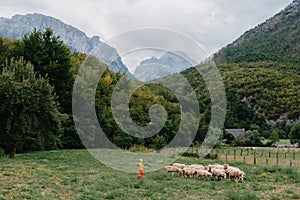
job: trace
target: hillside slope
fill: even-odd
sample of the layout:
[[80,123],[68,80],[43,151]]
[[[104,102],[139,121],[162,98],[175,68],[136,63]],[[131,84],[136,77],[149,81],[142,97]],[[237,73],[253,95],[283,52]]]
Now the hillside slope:
[[263,23],[246,32],[236,40],[216,53],[213,58],[217,63],[224,62],[245,62],[268,61],[300,63],[299,59],[300,53],[300,0],[295,0],[295,1],[286,7],[286,8]]
[[[245,33],[236,40],[213,55],[213,57],[221,73],[225,86],[227,98],[227,113],[225,127],[230,128],[249,128],[258,125],[262,130],[269,131],[273,129],[270,125],[272,121],[283,122],[288,126],[300,120],[300,48],[300,0],[296,0],[280,12],[270,19]],[[199,75],[195,69],[191,68],[181,73],[194,83],[195,91],[201,91],[202,83],[196,80]],[[288,128],[284,134],[279,137],[287,137],[288,133]]]

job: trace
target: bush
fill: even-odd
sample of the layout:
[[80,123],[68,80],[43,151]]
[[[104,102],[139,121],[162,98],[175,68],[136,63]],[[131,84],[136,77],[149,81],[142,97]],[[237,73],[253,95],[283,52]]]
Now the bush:
[[203,158],[208,159],[218,159],[218,154],[208,153],[210,154],[208,154]]
[[185,151],[182,155],[182,156],[187,157],[192,157],[199,158],[199,157],[198,153],[186,152]]
[[159,136],[159,135],[155,137],[153,141],[154,147],[157,151],[158,150],[166,146],[167,144],[167,143],[164,136]]
[[134,144],[133,146],[128,149],[128,151],[135,152],[141,152],[146,153],[155,152],[155,150],[150,148],[148,148],[142,145],[138,145]]

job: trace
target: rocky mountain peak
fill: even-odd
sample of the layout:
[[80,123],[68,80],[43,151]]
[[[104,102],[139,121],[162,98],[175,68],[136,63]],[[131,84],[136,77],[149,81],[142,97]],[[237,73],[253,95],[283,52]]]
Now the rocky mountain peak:
[[[89,54],[93,54],[103,62],[107,64],[112,70],[116,72],[127,73],[128,71],[127,67],[125,66],[117,52],[114,48],[100,41],[100,36],[94,36],[90,38],[83,32],[72,26],[64,23],[60,20],[52,17],[36,13],[31,14],[21,15],[17,14],[10,19],[8,18],[0,18],[0,37],[6,37],[12,39],[20,39],[26,34],[31,33],[35,27],[38,31],[43,31],[47,28],[51,28],[53,30],[54,34],[60,36],[60,39],[73,51],[85,53]],[[97,49],[97,53],[95,55],[94,49],[98,48]]]

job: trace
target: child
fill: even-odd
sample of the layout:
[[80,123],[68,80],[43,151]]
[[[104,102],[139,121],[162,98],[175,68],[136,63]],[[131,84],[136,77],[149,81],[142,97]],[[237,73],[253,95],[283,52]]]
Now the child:
[[138,163],[139,175],[138,179],[142,179],[142,178],[144,174],[144,168],[147,168],[147,166],[144,166],[143,163],[143,159],[140,159]]

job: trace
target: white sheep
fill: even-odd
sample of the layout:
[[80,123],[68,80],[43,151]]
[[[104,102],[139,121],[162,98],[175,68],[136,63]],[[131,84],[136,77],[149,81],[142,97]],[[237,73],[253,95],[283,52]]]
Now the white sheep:
[[182,169],[186,166],[185,164],[177,163],[173,163],[172,166],[175,166]]
[[202,165],[198,164],[193,164],[188,167],[190,167],[195,169],[199,169],[203,170],[207,169]]
[[228,166],[230,165],[226,164],[224,166],[225,172],[230,180],[232,178],[236,181],[243,181],[243,179],[246,175],[246,173],[238,168],[236,167]]
[[193,168],[192,168],[188,166],[185,167],[181,170],[183,170],[183,174],[185,177],[188,176],[191,178],[195,173],[195,170],[197,169]]
[[211,172],[213,177],[217,178],[218,180],[224,178],[226,178],[226,174],[224,169],[212,168],[211,167]]
[[206,168],[210,173],[212,169],[213,168],[218,169],[222,169],[223,171],[224,167],[225,166],[218,164],[212,164],[214,165],[210,165],[206,166]]
[[232,170],[241,170],[239,168],[230,166],[228,164],[224,164],[224,169],[226,173],[227,173]]
[[232,177],[236,182],[239,181],[243,181],[243,179],[246,175],[247,174],[243,171],[239,170],[233,170],[229,171],[228,175],[230,180]]
[[198,177],[200,176],[205,177],[212,177],[212,174],[206,170],[198,169],[196,169],[195,172],[195,176]]
[[165,166],[164,169],[164,171],[168,173],[172,173],[173,176],[175,172],[176,173],[183,174],[183,170],[182,169],[175,166]]

